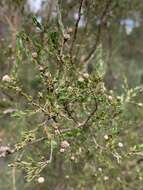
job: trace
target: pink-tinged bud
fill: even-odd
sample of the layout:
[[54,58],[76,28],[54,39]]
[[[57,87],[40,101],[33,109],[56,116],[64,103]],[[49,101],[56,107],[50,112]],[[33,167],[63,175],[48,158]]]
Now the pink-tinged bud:
[[70,35],[68,34],[64,34],[64,40],[66,41],[70,39]]
[[68,28],[68,31],[66,32],[71,33],[73,32],[73,28],[69,27],[71,28]]
[[61,142],[61,148],[65,149],[69,147],[71,145],[65,140]]
[[13,148],[12,150],[9,146],[0,146],[0,157],[5,157],[9,154],[12,154],[14,152]]
[[6,82],[10,82],[11,81],[11,77],[9,75],[5,75],[2,77],[2,81]]
[[37,52],[33,52],[32,55],[32,56],[35,60],[38,56]]
[[113,96],[109,95],[108,98],[108,100],[112,101],[113,100]]

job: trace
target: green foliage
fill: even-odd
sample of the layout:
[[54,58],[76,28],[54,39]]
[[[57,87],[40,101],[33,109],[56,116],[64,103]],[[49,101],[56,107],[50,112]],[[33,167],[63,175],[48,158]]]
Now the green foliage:
[[[47,189],[47,184],[49,189],[66,189],[70,190],[74,189],[85,190],[91,189],[112,190],[118,187],[121,189],[138,189],[137,186],[142,188],[141,184],[143,179],[142,162],[141,157],[143,153],[143,145],[140,136],[140,129],[142,114],[142,94],[143,90],[141,86],[130,88],[126,78],[123,83],[121,93],[117,91],[107,89],[104,80],[108,70],[111,66],[107,57],[108,52],[104,46],[104,39],[98,39],[98,31],[96,28],[96,46],[92,43],[93,39],[92,26],[91,22],[88,29],[90,34],[83,41],[82,34],[86,31],[78,26],[78,19],[71,33],[64,26],[62,22],[62,15],[60,15],[47,27],[43,23],[38,21],[36,16],[32,16],[30,23],[32,23],[30,30],[25,27],[22,31],[17,34],[15,51],[12,52],[15,60],[11,67],[8,75],[4,75],[0,83],[0,89],[12,99],[9,104],[4,104],[0,101],[0,117],[3,119],[8,118],[5,125],[12,127],[13,125],[10,143],[12,148],[11,154],[15,157],[9,164],[9,168],[19,173],[12,175],[14,181],[17,176],[25,179],[23,189],[27,189],[34,188],[39,189],[38,183],[42,183],[41,189]],[[101,16],[101,10],[103,10],[103,17],[108,16],[104,13],[108,7],[108,2],[102,1],[102,7],[99,1],[93,2],[83,9],[85,9],[82,14],[90,17],[96,6],[98,14],[97,21]],[[94,66],[90,75],[86,69],[89,63]],[[127,1],[118,4],[119,11]],[[62,29],[55,24],[58,19]],[[14,108],[5,110],[9,105]],[[92,11],[87,14],[89,6]],[[93,52],[91,57],[87,59],[91,52]],[[111,5],[117,5],[114,1]],[[111,21],[111,14],[108,19]],[[94,49],[90,49],[93,45]],[[72,23],[72,18],[69,22]],[[15,137],[13,133],[16,132]]]
[[[114,169],[117,177],[119,170],[118,165],[122,163],[122,161],[128,157],[129,151],[124,147],[126,143],[122,142],[123,128],[119,129],[119,126],[125,122],[123,119],[124,113],[124,109],[128,103],[133,102],[133,99],[142,88],[130,89],[123,95],[117,96],[110,92],[104,87],[104,83],[102,78],[103,72],[100,68],[103,67],[103,59],[101,63],[101,48],[100,46],[99,57],[97,53],[97,64],[101,67],[97,68],[95,74],[90,75],[79,70],[77,66],[73,67],[71,64],[67,54],[63,55],[62,72],[58,66],[59,62],[57,62],[57,68],[52,74],[49,65],[40,62],[40,56],[36,53],[32,60],[29,55],[27,58],[23,55],[26,51],[30,56],[30,50],[26,44],[30,41],[30,36],[23,32],[18,35],[18,44],[17,48],[19,63],[17,69],[21,67],[22,62],[26,58],[33,64],[33,59],[35,59],[35,65],[38,70],[38,74],[41,79],[40,84],[42,87],[34,96],[30,95],[28,91],[24,91],[18,75],[10,80],[2,83],[2,87],[5,89],[10,89],[26,99],[27,105],[25,109],[15,111],[11,116],[15,118],[25,118],[27,125],[29,120],[33,118],[33,115],[40,115],[42,122],[40,118],[35,121],[33,130],[28,129],[21,135],[21,142],[15,145],[15,152],[17,152],[25,150],[25,153],[10,166],[20,168],[26,172],[26,178],[29,182],[34,179],[39,177],[46,167],[52,167],[51,162],[57,162],[54,157],[60,157],[56,159],[58,160],[62,159],[65,163],[65,168],[64,170],[72,176],[72,168],[77,166],[87,175],[82,179],[80,181],[80,188],[87,185],[84,181],[92,181],[92,175],[94,180],[98,180],[99,187],[102,183],[102,177],[105,181],[111,177],[109,173],[110,169]],[[50,56],[52,49],[59,49],[59,40],[55,32],[49,32],[49,48],[51,48],[48,56]],[[60,56],[56,50],[53,53],[54,56]],[[66,166],[72,162],[71,170]],[[81,173],[77,172],[77,177],[80,178]],[[91,163],[96,161],[96,166]],[[47,56],[44,52],[41,56]],[[103,168],[103,175],[100,174]],[[141,144],[136,147],[141,148]],[[49,159],[46,158],[49,153]],[[64,146],[61,144],[65,142]]]

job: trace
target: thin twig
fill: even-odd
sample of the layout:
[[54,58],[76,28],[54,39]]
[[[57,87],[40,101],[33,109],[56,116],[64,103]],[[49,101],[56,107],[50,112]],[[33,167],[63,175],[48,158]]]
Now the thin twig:
[[95,55],[96,50],[99,42],[100,40],[101,30],[104,20],[105,22],[105,17],[107,14],[109,8],[112,2],[112,0],[108,0],[106,4],[105,9],[104,9],[102,14],[100,18],[100,22],[97,33],[96,37],[96,41],[92,48],[90,52],[85,58],[83,61],[84,64],[88,64],[93,58]]
[[12,184],[13,190],[16,190],[16,169],[15,165],[12,169]]
[[74,44],[76,40],[77,36],[78,28],[82,13],[81,14],[83,3],[84,0],[81,0],[80,3],[79,9],[78,12],[78,16],[76,21],[75,28],[72,41],[70,49],[70,56],[72,60],[72,55]]
[[85,121],[83,125],[83,129],[84,128],[88,125],[87,124],[92,117],[94,115],[98,108],[98,105],[96,101],[95,103],[95,107],[91,113],[89,115]]
[[59,5],[59,0],[57,0],[56,6],[57,12],[57,16],[59,28],[61,31],[63,38],[65,33],[64,25],[62,21],[61,11]]
[[79,123],[74,127],[72,128],[60,129],[60,133],[63,133],[72,131],[76,129],[85,128],[86,128],[89,121],[94,115],[96,112],[98,108],[98,105],[96,101],[95,106],[95,108],[93,110],[89,115],[85,121],[81,124]]
[[37,143],[38,143],[47,139],[47,137],[42,137],[40,138],[35,140],[30,142],[30,143],[27,144],[31,145]]
[[73,120],[73,122],[77,124],[78,123],[76,119],[76,118],[73,117],[72,113],[69,109],[68,105],[66,104],[64,104],[64,109],[67,114],[69,118]]
[[51,140],[50,153],[50,157],[48,161],[47,159],[47,163],[51,163],[52,162],[53,152],[52,140]]
[[52,162],[53,154],[53,150],[52,141],[51,139],[50,148],[50,156],[48,160],[41,162],[38,163],[42,165],[42,169],[46,167],[46,165]]

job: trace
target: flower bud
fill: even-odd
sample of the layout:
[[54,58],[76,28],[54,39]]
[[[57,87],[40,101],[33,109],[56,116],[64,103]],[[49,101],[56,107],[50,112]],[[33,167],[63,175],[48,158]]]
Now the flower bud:
[[33,52],[32,55],[32,56],[35,60],[38,56],[37,52]]
[[65,152],[65,150],[66,149],[62,148],[60,150],[61,153]]
[[68,31],[66,32],[71,33],[73,32],[73,28],[69,27],[71,28],[68,28]]
[[109,101],[112,101],[113,100],[113,96],[109,95],[108,98]]
[[80,82],[84,82],[84,78],[83,77],[79,77],[78,80]]
[[143,107],[143,103],[139,103],[137,104],[139,107]]
[[106,133],[106,135],[104,135],[104,139],[107,140],[109,139],[109,137]]
[[38,183],[44,183],[45,180],[44,177],[39,177],[38,179]]
[[83,77],[88,78],[89,78],[89,74],[87,73],[83,73]]
[[69,147],[71,145],[65,140],[61,142],[61,148],[65,149]]
[[64,34],[64,40],[66,41],[70,39],[70,35],[68,34]]
[[72,155],[70,159],[73,161],[75,160],[75,157],[73,156]]
[[109,179],[109,177],[108,176],[104,176],[104,181],[110,180]]
[[2,81],[6,82],[10,82],[11,81],[11,77],[9,75],[5,75],[2,77]]
[[124,146],[122,142],[119,142],[118,145],[121,149],[123,146]]

